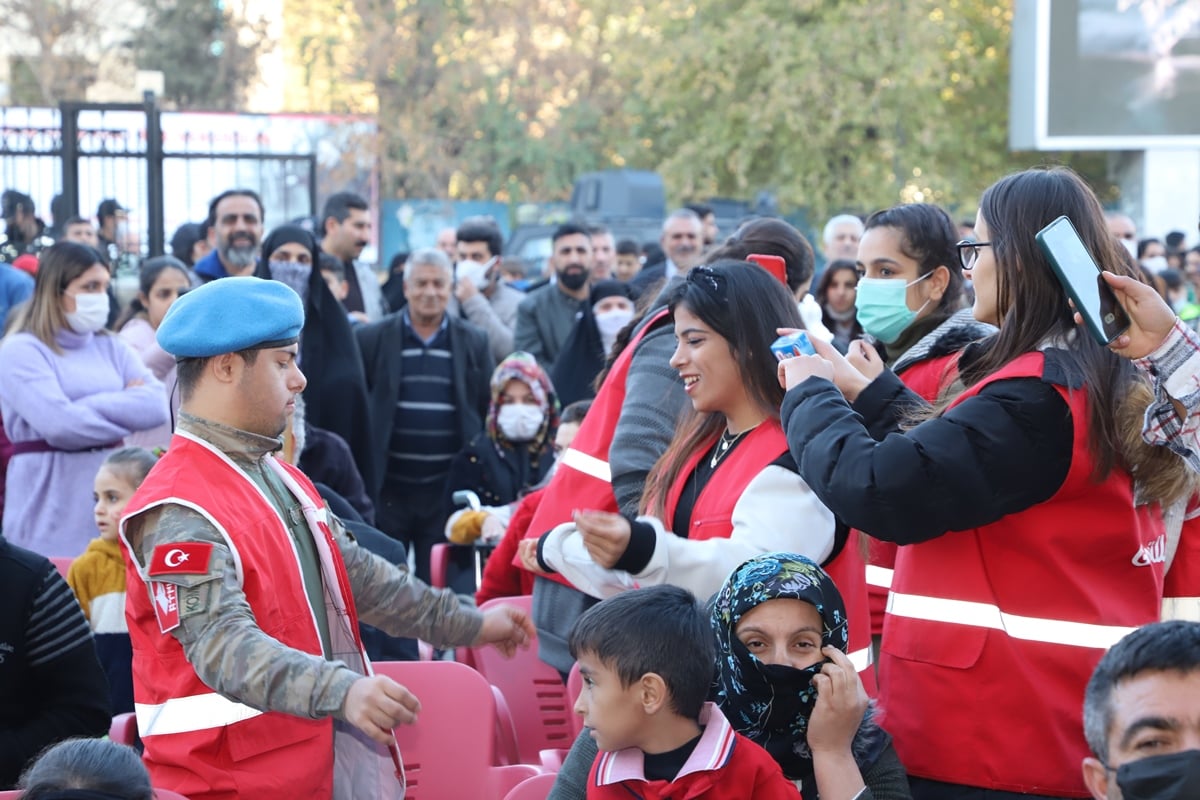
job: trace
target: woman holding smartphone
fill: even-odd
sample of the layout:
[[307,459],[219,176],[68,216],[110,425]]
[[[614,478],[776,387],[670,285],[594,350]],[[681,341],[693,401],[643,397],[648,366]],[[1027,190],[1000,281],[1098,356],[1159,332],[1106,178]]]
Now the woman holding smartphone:
[[787,389],[782,416],[789,444],[806,482],[841,519],[874,537],[900,544],[882,641],[880,704],[917,798],[1037,796],[1072,797],[1086,794],[1078,766],[1087,752],[1077,710],[1090,672],[1104,650],[1132,628],[1158,619],[1162,597],[1162,504],[1186,496],[1193,482],[1175,454],[1143,443],[1139,431],[1152,394],[1131,365],[1076,328],[1065,293],[1034,239],[1038,231],[1060,215],[1068,215],[1100,265],[1125,275],[1096,197],[1076,173],[1058,168],[1020,172],[997,181],[982,196],[974,243],[963,243],[959,254],[975,285],[974,317],[999,328],[998,333],[964,350],[957,362],[957,380],[936,408],[902,388],[887,371],[870,380],[829,347],[783,363],[779,371]]

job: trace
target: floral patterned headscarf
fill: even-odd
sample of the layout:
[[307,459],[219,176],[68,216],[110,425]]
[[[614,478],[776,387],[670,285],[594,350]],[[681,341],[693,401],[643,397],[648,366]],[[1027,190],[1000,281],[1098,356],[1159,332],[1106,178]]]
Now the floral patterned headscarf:
[[842,597],[829,575],[809,558],[791,553],[769,553],[750,559],[733,571],[712,602],[711,621],[717,640],[717,672],[711,694],[735,730],[767,749],[789,778],[804,780],[806,789],[814,771],[806,737],[808,721],[816,701],[816,690],[810,683],[825,661],[805,669],[766,664],[750,653],[736,635],[738,623],[747,612],[766,601],[784,598],[797,599],[814,605],[822,620],[822,647],[830,645],[846,652],[848,645],[848,626]]
[[530,353],[517,351],[502,360],[493,373],[491,380],[491,397],[486,424],[488,435],[495,443],[504,439],[498,425],[501,393],[510,380],[519,380],[529,387],[545,418],[542,426],[529,444],[530,452],[536,452],[552,441],[559,424],[559,404],[556,393],[548,376]]

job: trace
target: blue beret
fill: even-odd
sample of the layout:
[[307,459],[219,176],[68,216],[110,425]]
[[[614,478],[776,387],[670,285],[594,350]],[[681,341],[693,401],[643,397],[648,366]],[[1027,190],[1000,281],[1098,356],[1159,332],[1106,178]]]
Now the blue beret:
[[304,321],[303,304],[298,294],[282,282],[252,277],[230,277],[216,280],[187,292],[170,306],[157,331],[157,342],[164,350],[178,358],[202,358],[265,346],[284,346],[297,341]]

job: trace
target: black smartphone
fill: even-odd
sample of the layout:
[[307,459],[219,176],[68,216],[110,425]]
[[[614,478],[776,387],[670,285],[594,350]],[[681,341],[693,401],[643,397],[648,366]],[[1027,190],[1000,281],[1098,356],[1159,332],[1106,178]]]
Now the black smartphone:
[[1099,267],[1067,217],[1060,216],[1036,234],[1036,241],[1047,258],[1058,279],[1070,297],[1092,336],[1103,345],[1108,345],[1130,327],[1130,319],[1103,278]]

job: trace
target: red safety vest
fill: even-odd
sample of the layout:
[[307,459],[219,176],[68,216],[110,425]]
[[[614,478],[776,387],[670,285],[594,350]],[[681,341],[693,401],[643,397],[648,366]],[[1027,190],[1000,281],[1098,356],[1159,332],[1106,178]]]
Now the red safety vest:
[[[1005,791],[1069,797],[1087,797],[1078,766],[1087,753],[1080,712],[1086,682],[1104,651],[1132,629],[1159,618],[1163,582],[1162,563],[1145,557],[1165,535],[1159,508],[1134,508],[1132,482],[1128,473],[1116,469],[1101,483],[1092,482],[1093,459],[1087,444],[1087,391],[1057,387],[1072,412],[1075,445],[1065,484],[1049,500],[978,529],[948,533],[926,542],[899,548],[884,631],[880,669],[882,724],[893,736],[898,753],[910,774],[939,781]],[[1043,375],[1044,354],[1025,354],[962,394],[955,403],[971,398],[992,381]]]
[[[871,620],[871,631],[873,635],[881,635],[888,594],[892,580],[897,548],[895,543],[868,538],[869,555],[866,570]],[[908,388],[931,404],[936,402],[945,388],[951,384],[957,375],[956,365],[961,352],[920,361],[905,369],[897,375]]]
[[[1180,619],[1200,622],[1200,495],[1192,497],[1185,514],[1178,543],[1164,579],[1164,596],[1162,614],[1162,620]],[[1153,557],[1158,554],[1150,553],[1147,557]]]
[[[597,394],[570,447],[563,452],[541,502],[527,530],[525,538],[538,538],[560,524],[571,521],[573,511],[580,509],[619,512],[612,488],[608,455],[625,397],[627,377],[631,361],[640,341],[664,319],[669,319],[669,309],[663,308],[649,320],[617,357]],[[545,577],[571,587],[569,581],[556,573]],[[514,558],[513,565],[522,568],[519,558]]]
[[[788,452],[787,440],[777,420],[766,419],[720,462],[716,471],[702,490],[693,507],[689,531],[680,534],[694,540],[730,537],[733,529],[732,518],[734,507],[751,481],[769,464]],[[875,676],[872,662],[865,566],[859,549],[857,536],[854,531],[836,556],[823,566],[841,593],[850,627],[848,655],[870,694],[875,695]],[[679,476],[670,489],[665,505],[664,520],[670,526],[688,478],[711,448],[715,440],[696,449],[684,464]]]
[[[127,557],[127,615],[132,646],[135,707],[146,763],[155,786],[171,789],[195,800],[230,800],[241,797],[263,800],[293,800],[299,788],[316,797],[331,797],[334,777],[334,730],[332,718],[313,720],[276,712],[263,712],[216,693],[199,679],[175,636],[163,631],[154,606],[175,597],[133,558]],[[296,552],[282,517],[250,479],[210,443],[176,432],[169,449],[131,499],[122,520],[121,537],[126,550],[125,521],[137,514],[164,503],[186,505],[206,516],[223,535],[234,557],[242,589],[261,631],[285,645],[320,657],[324,653],[314,613],[328,613],[309,605]],[[340,611],[329,623],[331,631],[350,629],[364,670],[370,671],[358,637],[353,596],[341,556],[326,521],[324,503],[310,481],[297,468],[269,457],[302,505],[320,555],[325,594]]]

